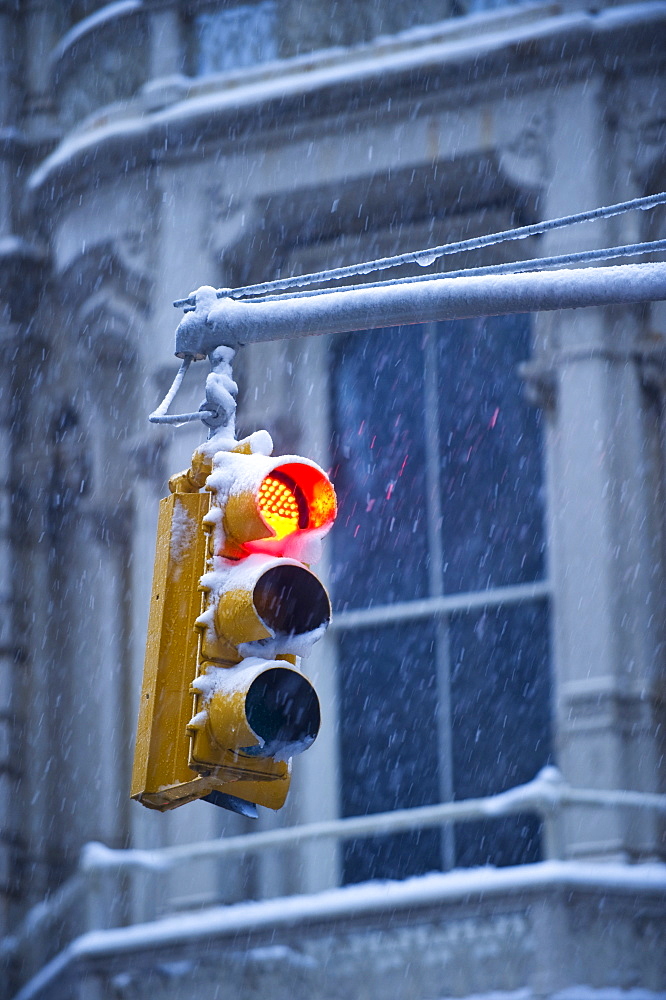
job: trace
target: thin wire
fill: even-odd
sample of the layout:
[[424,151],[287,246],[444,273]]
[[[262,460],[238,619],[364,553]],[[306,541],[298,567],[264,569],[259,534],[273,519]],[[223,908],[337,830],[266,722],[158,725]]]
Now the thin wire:
[[[646,210],[666,203],[666,191],[656,194],[550,220],[479,237],[447,244],[428,249],[383,258],[368,262],[240,287],[235,289],[218,289],[218,297],[240,298],[261,295],[275,291],[301,287],[309,284],[326,282],[393,267],[408,263],[421,263],[426,260],[425,267],[442,256],[476,249],[511,240],[522,239],[576,224],[613,217],[635,209]],[[195,303],[193,295],[173,302],[176,307],[194,307]]]
[[192,355],[187,355],[183,360],[171,386],[161,404],[147,417],[150,422],[161,424],[182,424],[213,415],[210,411],[201,410],[194,413],[180,414],[168,414],[167,411],[177,392],[193,359]]
[[270,296],[261,301],[268,302],[283,301],[310,297],[318,295],[328,295],[352,291],[367,290],[417,282],[451,279],[468,276],[479,276],[518,273],[541,270],[546,268],[642,254],[666,249],[666,239],[655,241],[546,257],[471,268],[391,279],[385,281],[342,286],[332,289],[311,289]]

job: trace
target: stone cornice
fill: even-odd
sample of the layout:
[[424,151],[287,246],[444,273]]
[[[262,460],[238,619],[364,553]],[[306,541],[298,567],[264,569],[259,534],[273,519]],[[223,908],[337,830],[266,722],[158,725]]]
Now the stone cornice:
[[539,4],[494,14],[451,21],[359,47],[325,51],[224,76],[185,81],[176,101],[151,112],[141,97],[94,114],[49,155],[31,177],[28,188],[37,200],[47,187],[50,200],[108,176],[178,156],[181,161],[189,149],[201,156],[210,148],[242,140],[256,142],[267,133],[297,127],[340,114],[361,114],[372,111],[399,115],[401,101],[418,102],[421,108],[459,106],[464,94],[466,104],[477,92],[479,99],[487,99],[493,91],[517,93],[525,88],[552,86],[601,71],[613,76],[630,66],[633,72],[666,64],[666,54],[657,40],[666,25],[666,2],[649,2],[608,9],[597,15],[581,11],[565,13],[560,5]]

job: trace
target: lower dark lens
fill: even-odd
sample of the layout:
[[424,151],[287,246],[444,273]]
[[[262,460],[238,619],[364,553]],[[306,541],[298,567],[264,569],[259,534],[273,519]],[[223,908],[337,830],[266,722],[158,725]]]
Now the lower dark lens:
[[277,667],[266,670],[255,679],[248,690],[245,709],[248,722],[252,729],[264,742],[263,746],[255,748],[246,748],[245,752],[257,756],[272,756],[279,753],[286,757],[305,751],[314,741],[320,728],[320,714],[318,698],[313,687],[307,679],[296,671]]
[[275,635],[301,635],[329,624],[331,611],[328,596],[322,584],[315,575],[303,567],[288,565],[280,565],[267,570],[256,583],[253,595],[254,604],[259,617]]

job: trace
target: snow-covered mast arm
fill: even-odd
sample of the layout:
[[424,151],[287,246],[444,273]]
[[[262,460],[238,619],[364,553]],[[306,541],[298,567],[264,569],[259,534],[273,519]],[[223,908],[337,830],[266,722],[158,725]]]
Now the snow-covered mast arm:
[[430,277],[405,283],[389,283],[367,287],[357,285],[311,293],[268,296],[262,299],[240,300],[230,297],[217,298],[205,321],[200,321],[198,331],[204,345],[223,342],[245,344],[422,323],[494,315],[666,300],[666,263],[657,262],[604,267],[568,268],[520,273]]

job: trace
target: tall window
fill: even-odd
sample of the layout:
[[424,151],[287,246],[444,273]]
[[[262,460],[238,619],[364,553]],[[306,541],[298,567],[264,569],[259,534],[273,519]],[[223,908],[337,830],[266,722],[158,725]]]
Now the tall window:
[[[384,330],[338,338],[333,349],[334,478],[341,506],[333,538],[333,592],[340,623],[339,654],[343,814],[356,815],[494,793],[530,779],[550,758],[550,700],[539,412],[524,403],[517,367],[529,352],[529,317],[505,317]],[[408,876],[443,867],[519,863],[539,857],[539,831],[536,817],[520,816],[458,826],[443,833],[434,830],[347,843],[344,852],[344,880]]]

